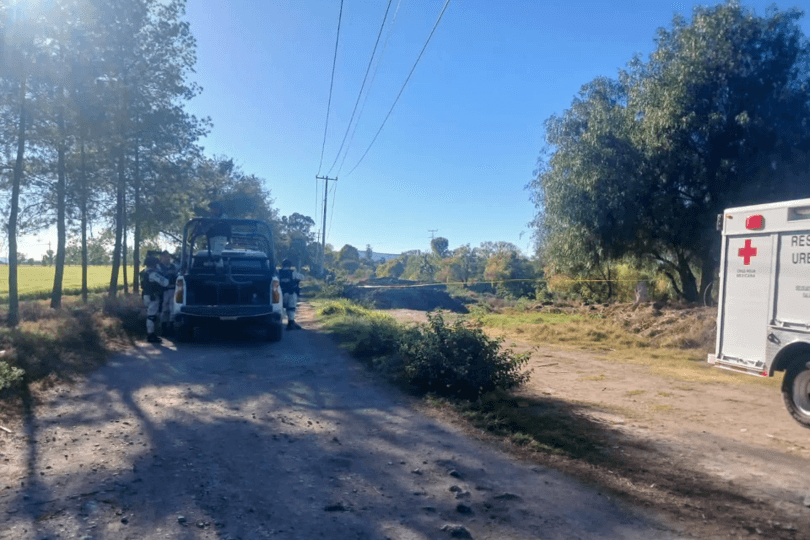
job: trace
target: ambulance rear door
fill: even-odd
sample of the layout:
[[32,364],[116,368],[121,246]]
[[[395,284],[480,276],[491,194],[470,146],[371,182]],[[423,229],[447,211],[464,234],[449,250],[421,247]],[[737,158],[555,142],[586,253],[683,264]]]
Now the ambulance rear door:
[[773,299],[773,258],[776,235],[742,229],[724,236],[723,269],[723,284],[720,326],[718,330],[718,350],[717,363],[731,365],[749,370],[760,370],[765,366],[767,330],[771,303]]

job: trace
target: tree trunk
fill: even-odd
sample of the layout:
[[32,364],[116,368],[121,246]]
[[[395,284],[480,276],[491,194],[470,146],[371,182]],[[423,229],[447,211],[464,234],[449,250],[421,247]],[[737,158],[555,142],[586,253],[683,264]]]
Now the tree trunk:
[[125,186],[124,163],[124,154],[123,145],[120,145],[117,150],[117,173],[118,177],[117,188],[116,220],[115,239],[114,248],[112,256],[112,266],[111,279],[108,294],[111,299],[117,295],[118,277],[120,268],[124,214],[124,194]]
[[88,300],[87,270],[88,262],[87,239],[87,203],[88,193],[84,141],[82,138],[80,151],[81,167],[80,178],[81,186],[80,191],[81,233],[81,253],[82,279],[81,290],[82,302],[86,304]]
[[61,307],[62,290],[64,270],[66,235],[66,184],[64,130],[65,128],[63,114],[60,112],[60,128],[57,163],[57,184],[56,188],[57,200],[57,250],[56,255],[54,280],[51,298],[51,308],[56,309]]
[[139,277],[140,267],[139,269],[140,245],[140,221],[141,217],[140,208],[140,181],[139,158],[139,141],[136,137],[135,151],[134,172],[133,185],[134,183],[134,221],[133,244],[133,293],[137,295],[140,289]]
[[712,305],[711,293],[707,295],[709,287],[714,281],[717,269],[717,265],[715,259],[711,253],[706,253],[701,259],[701,272],[700,287],[699,291],[701,295],[701,301],[705,302],[706,305]]
[[124,194],[124,221],[122,235],[122,264],[123,284],[124,294],[129,295],[128,275],[127,266],[128,262],[127,239],[127,233],[128,235],[126,216],[127,218],[126,209],[126,200]]
[[17,264],[17,222],[19,210],[19,199],[23,174],[23,165],[25,145],[26,129],[26,81],[23,77],[20,86],[20,114],[19,121],[17,153],[13,174],[10,211],[7,231],[9,244],[9,298],[8,321],[9,327],[15,327],[19,322],[19,308]]
[[689,303],[695,303],[700,301],[700,295],[698,289],[697,281],[686,258],[680,255],[679,254],[677,270],[681,284],[683,299]]

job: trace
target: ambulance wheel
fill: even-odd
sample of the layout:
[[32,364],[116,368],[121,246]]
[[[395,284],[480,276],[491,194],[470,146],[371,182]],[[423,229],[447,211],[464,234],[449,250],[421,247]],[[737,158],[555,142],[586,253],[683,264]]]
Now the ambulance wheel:
[[805,356],[801,360],[786,371],[782,385],[782,392],[784,401],[788,411],[795,420],[806,428],[810,428],[810,370],[807,366],[809,358]]

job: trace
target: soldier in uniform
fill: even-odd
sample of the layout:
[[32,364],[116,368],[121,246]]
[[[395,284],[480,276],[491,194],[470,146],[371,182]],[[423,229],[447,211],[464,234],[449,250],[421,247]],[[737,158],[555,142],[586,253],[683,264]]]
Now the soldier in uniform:
[[158,271],[169,281],[168,287],[164,288],[162,295],[162,300],[160,309],[161,335],[168,336],[172,328],[170,319],[174,299],[175,287],[178,271],[177,267],[171,262],[171,255],[168,251],[164,250],[160,255],[159,263],[157,267]]
[[292,330],[302,328],[295,321],[295,315],[299,293],[300,293],[299,283],[305,277],[293,268],[290,259],[285,259],[282,263],[282,267],[279,273],[279,279],[281,288],[283,295],[283,305],[286,310],[288,322],[287,329]]
[[142,294],[147,311],[146,330],[147,328],[147,341],[151,343],[160,343],[163,341],[156,335],[156,324],[159,316],[160,304],[164,289],[169,286],[169,280],[160,273],[157,268],[159,260],[153,256],[148,256],[144,262],[146,267],[141,273]]

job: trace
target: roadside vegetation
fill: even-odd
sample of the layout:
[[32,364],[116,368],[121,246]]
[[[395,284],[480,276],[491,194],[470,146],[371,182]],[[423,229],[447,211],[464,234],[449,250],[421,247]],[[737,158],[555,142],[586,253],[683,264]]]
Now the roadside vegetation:
[[386,314],[371,310],[344,300],[330,300],[320,303],[317,312],[327,329],[335,334],[351,353],[394,381],[402,384],[415,393],[448,396],[464,399],[480,399],[484,394],[498,389],[507,390],[518,387],[530,377],[523,369],[528,360],[528,354],[518,354],[511,350],[502,348],[502,339],[488,337],[478,326],[468,324],[462,318],[448,324],[441,313],[428,314],[428,322],[410,326],[401,324]]
[[[77,296],[65,297],[62,307],[53,310],[45,300],[20,302],[20,323],[14,327],[0,324],[0,401],[7,405],[19,402],[19,398],[29,395],[30,384],[40,383],[48,385],[68,382],[93,371],[105,363],[110,351],[123,347],[130,342],[131,336],[143,333],[142,303],[140,297],[124,295],[112,300],[101,294],[93,294],[86,305]],[[7,314],[8,305],[0,305],[0,319]]]

